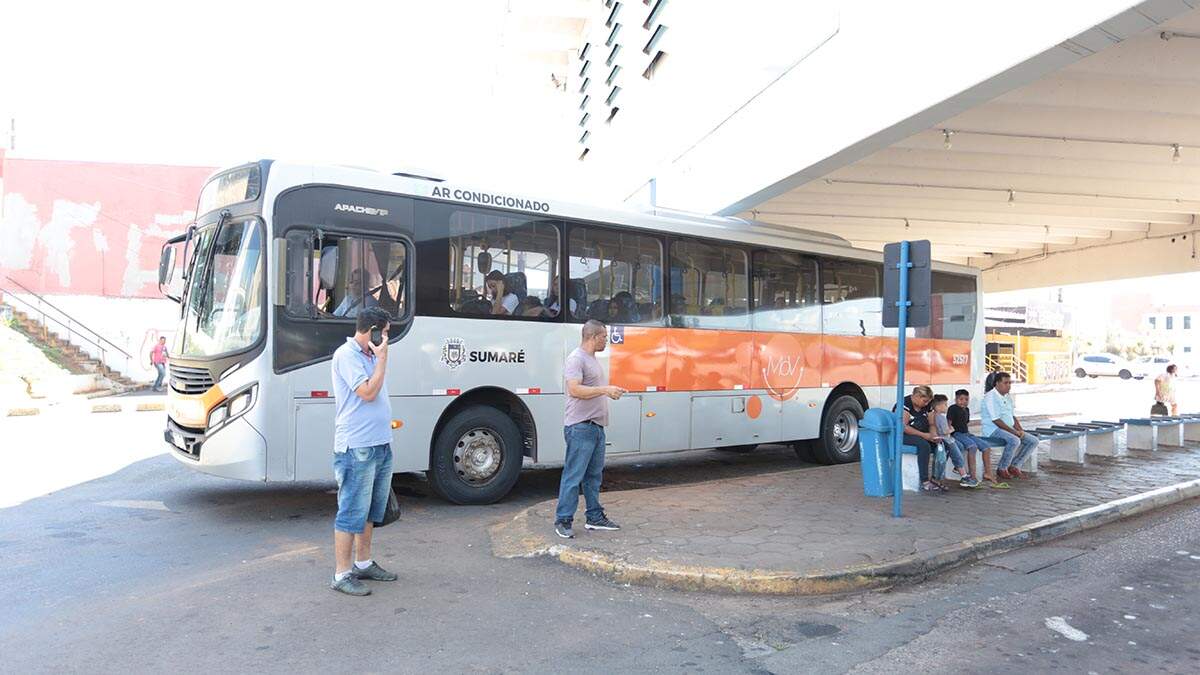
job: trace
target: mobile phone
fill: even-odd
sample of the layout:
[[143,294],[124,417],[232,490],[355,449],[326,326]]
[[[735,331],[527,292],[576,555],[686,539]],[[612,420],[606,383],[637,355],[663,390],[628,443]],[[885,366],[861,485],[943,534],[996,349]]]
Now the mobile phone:
[[371,330],[370,339],[371,343],[377,346],[382,345],[383,341],[382,328],[376,327]]

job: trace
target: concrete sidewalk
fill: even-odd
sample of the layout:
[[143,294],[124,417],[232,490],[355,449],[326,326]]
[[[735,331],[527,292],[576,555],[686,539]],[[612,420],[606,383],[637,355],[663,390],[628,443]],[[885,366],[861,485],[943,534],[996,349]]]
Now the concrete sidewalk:
[[863,496],[859,464],[809,468],[682,486],[604,493],[606,512],[624,528],[617,532],[585,531],[581,512],[577,514],[575,540],[564,540],[553,535],[553,500],[533,506],[491,530],[494,554],[503,557],[553,556],[559,561],[621,582],[731,592],[814,594],[876,588],[918,578],[1001,551],[1045,540],[1200,495],[1200,448],[1129,453],[1116,459],[1090,460],[1088,466],[1060,465],[1041,458],[1038,476],[1010,481],[1011,489],[950,487],[950,492],[932,495],[904,493],[904,518],[891,518],[891,500]]

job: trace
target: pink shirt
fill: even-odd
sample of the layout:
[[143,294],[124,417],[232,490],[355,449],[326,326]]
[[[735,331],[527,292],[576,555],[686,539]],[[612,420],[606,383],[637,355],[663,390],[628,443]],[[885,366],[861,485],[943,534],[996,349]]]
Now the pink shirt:
[[152,364],[167,364],[167,349],[165,344],[156,344],[152,350],[151,358]]
[[[581,385],[595,387],[607,385],[602,368],[595,356],[584,352],[581,348],[577,348],[567,357],[564,369],[564,380],[579,380]],[[566,400],[564,427],[583,422],[591,421],[602,426],[608,426],[608,397],[600,396],[590,399],[581,399],[573,397],[568,394]]]

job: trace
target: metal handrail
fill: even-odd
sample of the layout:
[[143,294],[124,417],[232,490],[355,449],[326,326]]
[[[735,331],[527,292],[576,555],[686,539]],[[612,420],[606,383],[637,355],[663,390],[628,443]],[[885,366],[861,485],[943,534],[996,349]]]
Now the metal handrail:
[[[108,344],[113,349],[122,354],[128,359],[133,357],[110,340],[84,325],[67,313],[51,303],[10,276],[6,275],[6,279],[10,282],[36,298],[41,302],[58,312],[68,321],[67,325],[57,319],[52,319],[59,325],[67,329],[69,334],[76,332],[70,325],[72,323],[91,334],[95,339]],[[84,336],[79,337],[101,350],[106,351],[102,346]],[[44,320],[47,316],[43,309],[37,308],[34,310],[41,313]],[[29,302],[22,301],[24,305],[33,308]]]
[[[30,311],[42,314],[42,325],[43,331],[47,331],[46,320],[52,321],[65,329],[70,333],[70,327],[53,317],[47,316],[44,310],[35,307],[30,303],[10,293],[5,293],[3,297],[3,301],[15,300],[20,303]],[[101,354],[101,362],[104,363],[106,354],[106,350],[103,346],[94,342],[83,335],[79,335],[79,338],[99,350]]]

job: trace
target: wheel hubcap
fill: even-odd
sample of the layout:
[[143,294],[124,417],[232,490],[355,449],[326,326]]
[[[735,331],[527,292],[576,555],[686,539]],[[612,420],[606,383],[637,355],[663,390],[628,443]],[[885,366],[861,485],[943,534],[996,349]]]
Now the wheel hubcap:
[[484,484],[493,479],[499,472],[503,459],[502,445],[498,437],[489,429],[477,428],[467,432],[460,437],[454,449],[453,463],[456,474],[467,483],[474,485]]
[[852,452],[858,443],[859,430],[857,417],[851,411],[843,411],[835,418],[833,428],[833,437],[836,450],[840,453],[845,454]]

